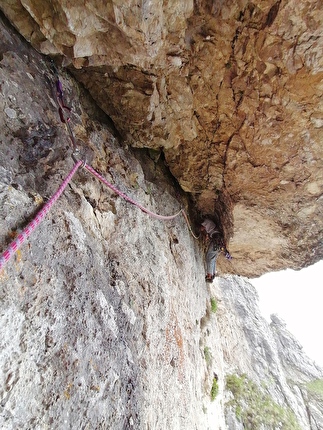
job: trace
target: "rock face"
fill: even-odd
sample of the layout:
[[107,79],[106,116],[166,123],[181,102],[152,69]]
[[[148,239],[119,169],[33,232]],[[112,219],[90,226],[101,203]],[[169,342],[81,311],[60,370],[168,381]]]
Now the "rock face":
[[321,225],[323,177],[322,168],[323,109],[321,100],[323,68],[322,59],[323,40],[321,32],[323,12],[318,0],[301,1],[296,9],[292,0],[265,0],[258,5],[245,0],[235,2],[198,0],[165,2],[153,1],[71,1],[11,0],[0,5],[5,14],[27,40],[41,52],[50,55],[69,69],[88,90],[101,108],[111,117],[124,142],[132,146],[150,148],[162,152],[172,173],[184,190],[190,193],[196,207],[201,214],[216,214],[221,221],[231,253],[236,257],[229,266],[222,266],[223,271],[250,277],[287,267],[297,269],[314,263],[323,257]]
[[[191,237],[183,217],[165,223],[149,217],[137,208],[127,203],[84,170],[79,170],[61,198],[31,237],[0,274],[1,292],[1,404],[0,429],[122,429],[209,428],[213,412],[202,413],[210,406],[209,386],[211,378],[207,373],[201,340],[200,321],[205,313],[209,295],[203,280],[204,273],[199,243]],[[1,87],[0,206],[1,210],[0,241],[2,251],[20,228],[33,217],[39,208],[56,190],[73,165],[68,134],[60,119],[52,94],[54,77],[43,58],[27,48],[20,39],[1,26],[1,60],[0,77]],[[104,121],[102,114],[79,86],[65,74],[61,78],[66,97],[73,105],[73,126],[84,139],[88,139],[87,158],[115,186],[155,212],[169,214],[177,212],[185,202],[167,179],[161,167],[148,157],[141,153],[143,168],[131,152],[121,148]]]
[[[318,430],[323,428],[321,390],[323,371],[304,355],[298,342],[289,334],[281,321],[275,316],[271,329],[259,314],[255,289],[242,278],[234,276],[217,279],[214,285],[205,284],[202,246],[190,233],[183,217],[164,222],[154,219],[119,197],[84,169],[79,169],[61,197],[31,236],[0,273],[0,315],[1,319],[0,356],[0,427],[5,430],[22,429],[94,429],[135,430],[194,429],[231,430],[243,428],[269,430],[283,424],[285,429]],[[61,122],[53,91],[55,77],[47,60],[34,51],[1,21],[0,59],[0,246],[2,250],[55,192],[73,165],[68,128]],[[67,103],[72,106],[71,125],[80,145],[80,154],[121,191],[155,212],[169,215],[188,205],[186,196],[168,175],[161,158],[142,150],[131,150],[121,146],[106,117],[83,88],[65,72],[61,78]]]
[[218,300],[218,308],[217,319],[225,364],[226,393],[225,412],[227,429],[236,430],[245,428],[254,430],[280,428],[306,430],[318,430],[322,428],[323,370],[305,355],[300,344],[286,328],[285,323],[276,315],[271,315],[272,321],[270,325],[259,314],[257,293],[252,285],[240,278],[234,278],[221,279],[214,292]]

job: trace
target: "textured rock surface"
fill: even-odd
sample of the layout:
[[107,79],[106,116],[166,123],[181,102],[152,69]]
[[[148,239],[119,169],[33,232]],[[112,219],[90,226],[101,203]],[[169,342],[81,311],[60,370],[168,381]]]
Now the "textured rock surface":
[[[46,218],[0,274],[0,362],[0,427],[5,430],[86,429],[142,430],[191,429],[233,430],[243,428],[232,407],[232,395],[224,388],[227,375],[244,373],[257,384],[265,380],[272,398],[284,408],[290,407],[304,430],[322,429],[322,407],[301,385],[322,376],[322,370],[303,355],[296,340],[287,333],[282,323],[276,317],[273,332],[260,316],[254,289],[240,277],[219,278],[213,286],[205,285],[201,246],[191,236],[182,217],[166,223],[152,219],[105,188],[85,171],[79,170],[61,198]],[[59,186],[72,165],[70,143],[67,132],[60,120],[52,92],[54,78],[46,61],[1,23],[0,53],[0,247],[1,251]],[[72,125],[75,135],[85,144],[87,160],[117,187],[152,210],[166,214],[176,212],[181,205],[186,205],[186,198],[167,176],[163,163],[154,161],[144,152],[122,148],[108,126],[106,116],[95,106],[87,93],[67,74],[61,74],[67,102],[73,106]],[[209,401],[214,374],[218,376],[219,392],[214,402]],[[218,312],[212,313],[211,298],[217,301]]]
[[298,269],[323,258],[322,237],[322,129],[323,125],[322,90],[322,58],[323,40],[321,32],[323,12],[318,0],[301,1],[296,9],[292,0],[266,0],[257,5],[246,0],[236,2],[224,1],[170,2],[130,0],[126,2],[111,0],[103,3],[95,0],[89,2],[57,0],[45,3],[39,0],[12,0],[0,6],[21,33],[40,51],[60,59],[88,89],[99,105],[113,120],[124,140],[133,146],[148,147],[163,151],[169,167],[183,189],[191,193],[199,210],[204,213],[220,213],[231,252],[235,257],[231,265],[222,270],[250,277],[287,267]]
[[[209,396],[212,378],[205,364],[200,323],[205,314],[210,293],[203,281],[204,271],[198,243],[190,235],[183,217],[166,223],[150,218],[137,208],[123,201],[84,171],[79,171],[51,212],[0,275],[1,293],[1,404],[0,429],[87,429],[209,428],[217,411]],[[2,28],[0,74],[1,89],[0,204],[1,211],[0,242],[2,251],[12,237],[53,193],[72,166],[70,143],[51,93],[53,76],[42,58],[26,48],[23,42]],[[73,127],[89,141],[94,166],[119,188],[153,210],[166,214],[177,212],[180,205],[174,189],[159,166],[142,153],[144,170],[132,153],[121,149],[103,121],[102,113],[86,99],[86,94],[67,76],[61,76],[66,96],[73,106]],[[90,119],[101,115],[101,122]]]
[[[274,424],[275,416],[281,406],[292,413],[281,428],[305,430],[320,430],[323,425],[323,412],[322,393],[318,396],[312,394],[308,387],[309,382],[315,380],[322,380],[323,370],[306,356],[301,345],[287,329],[285,323],[277,316],[273,315],[270,326],[260,315],[258,305],[258,296],[253,286],[241,278],[231,277],[221,280],[212,293],[218,298],[218,308],[217,319],[225,365],[224,372],[228,381],[228,376],[237,375],[246,377],[250,384],[243,386],[245,392],[240,405],[242,411],[234,413],[232,409],[232,395],[231,391],[226,391],[226,422],[230,430],[241,429],[276,428]],[[262,403],[257,401],[262,395],[266,396]],[[245,420],[237,419],[236,415],[243,416]],[[265,427],[256,426],[260,421]],[[247,388],[254,393],[248,393]],[[267,415],[269,410],[273,411]],[[249,412],[244,414],[244,410]]]

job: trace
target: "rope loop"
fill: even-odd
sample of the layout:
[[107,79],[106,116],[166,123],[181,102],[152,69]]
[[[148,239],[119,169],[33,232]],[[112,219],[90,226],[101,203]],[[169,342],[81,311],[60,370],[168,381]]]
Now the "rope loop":
[[69,115],[65,115],[63,111],[70,113],[72,109],[65,104],[62,82],[59,79],[57,68],[53,62],[52,66],[56,79],[55,85],[56,93],[56,97],[59,109],[59,114],[62,122],[66,125],[69,136],[71,140],[73,149],[72,158],[75,163],[73,167],[59,188],[56,192],[37,214],[35,217],[0,256],[0,271],[35,229],[39,225],[51,208],[61,195],[79,167],[85,168],[90,173],[97,178],[115,193],[130,203],[136,206],[145,213],[154,218],[165,221],[174,219],[182,213],[192,236],[196,239],[199,238],[194,234],[187,215],[184,209],[180,209],[177,213],[168,216],[155,213],[140,204],[111,184],[82,158],[79,148],[77,148],[75,138],[70,123],[70,119]]
[[109,188],[125,200],[141,209],[142,211],[151,216],[157,219],[162,220],[170,220],[176,218],[183,211],[181,210],[173,215],[168,216],[160,215],[151,211],[140,204],[124,193],[119,190],[105,179],[102,175],[97,172],[94,168],[87,164],[84,165],[85,169],[89,171],[92,175],[96,177]]
[[89,171],[92,175],[96,177],[104,184],[122,198],[132,204],[136,206],[144,212],[150,216],[160,220],[171,220],[182,214],[188,226],[190,233],[195,239],[199,239],[194,233],[192,229],[187,215],[184,209],[180,209],[177,213],[169,216],[161,215],[151,211],[134,200],[119,190],[105,179],[102,175],[97,172],[94,168],[87,164],[84,164],[85,169]]

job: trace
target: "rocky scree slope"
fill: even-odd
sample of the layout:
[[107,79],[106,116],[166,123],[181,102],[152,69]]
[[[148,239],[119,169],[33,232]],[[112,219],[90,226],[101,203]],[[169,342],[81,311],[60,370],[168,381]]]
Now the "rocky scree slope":
[[69,69],[89,91],[98,104],[112,119],[118,131],[129,145],[154,149],[163,153],[170,169],[183,189],[191,194],[197,208],[204,214],[216,212],[221,219],[234,261],[222,271],[252,277],[273,270],[288,268],[299,269],[323,258],[322,237],[322,137],[323,124],[322,85],[323,12],[318,0],[300,1],[296,9],[294,0],[264,0],[260,4],[246,0],[230,1],[191,0],[170,2],[131,0],[124,2],[113,0],[106,1],[54,0],[45,3],[41,0],[14,0],[1,3],[0,8],[25,38],[42,53],[50,55]]
[[[77,428],[150,429],[239,429],[250,424],[246,417],[256,416],[251,423],[270,430],[279,418],[293,417],[304,429],[322,429],[319,395],[306,389],[308,382],[322,379],[322,371],[302,355],[295,340],[276,324],[275,337],[259,313],[254,289],[240,277],[219,278],[212,287],[204,283],[203,253],[199,243],[192,238],[182,217],[166,223],[150,218],[109,191],[87,172],[79,170],[56,205],[32,236],[0,274],[1,322],[0,424],[3,429],[73,429]],[[73,164],[68,134],[60,120],[52,91],[54,80],[47,61],[28,46],[1,21],[0,100],[1,105],[0,174],[0,242],[2,250],[58,187]],[[167,214],[176,212],[181,205],[187,206],[187,199],[167,176],[164,166],[141,152],[135,153],[120,145],[104,114],[96,106],[89,95],[65,72],[61,76],[67,101],[73,108],[72,125],[79,142],[85,144],[86,157],[92,165],[119,188],[153,210]],[[268,418],[262,416],[252,394],[265,390],[270,396]],[[216,379],[219,392],[212,403],[210,394]]]

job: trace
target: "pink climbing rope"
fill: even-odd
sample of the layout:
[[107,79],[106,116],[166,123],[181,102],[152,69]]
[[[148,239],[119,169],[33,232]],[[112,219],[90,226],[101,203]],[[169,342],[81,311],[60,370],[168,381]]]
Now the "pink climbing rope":
[[174,215],[166,216],[157,214],[144,207],[140,204],[119,190],[110,183],[101,175],[94,169],[90,166],[85,163],[83,168],[87,169],[90,173],[96,177],[109,188],[121,197],[127,201],[141,209],[145,213],[157,219],[162,220],[170,220],[175,218],[181,214],[183,215],[188,227],[191,234],[195,239],[199,239],[194,233],[191,226],[187,215],[184,209],[182,209]]
[[36,216],[9,246],[5,252],[0,256],[0,271],[8,261],[14,254],[40,223],[49,211],[53,205],[58,199],[61,195],[79,167],[83,164],[83,161],[77,161],[76,163],[59,188],[56,192],[37,214]]
[[192,229],[188,216],[185,211],[186,210],[182,209],[182,215],[183,215],[186,222],[189,230],[193,238],[194,237],[195,239],[199,239],[199,237],[195,235]]
[[[113,191],[127,201],[141,209],[145,213],[151,216],[160,220],[170,220],[175,218],[182,213],[192,236],[196,239],[199,239],[194,233],[192,229],[186,212],[182,209],[177,213],[173,215],[169,216],[165,216],[157,214],[149,210],[141,205],[125,194],[120,191],[115,187],[111,184],[94,169],[88,165],[84,161],[84,167],[92,174]],[[66,124],[73,146],[74,150],[76,150],[76,143],[71,127],[69,123],[70,120],[69,115],[65,116],[64,113],[66,111],[68,112],[72,110],[65,104],[63,92],[63,87],[58,75],[58,70],[53,62],[53,67],[56,78],[56,96],[59,107],[59,114],[62,122]]]
[[84,164],[84,168],[88,170],[90,173],[96,177],[109,188],[121,197],[127,201],[141,209],[144,212],[151,216],[160,220],[170,220],[175,218],[180,215],[183,211],[182,209],[177,213],[173,215],[167,216],[160,215],[155,213],[144,207],[140,204],[119,190],[110,183],[94,169],[90,166],[86,164]]
[[[182,214],[188,226],[190,232],[194,238],[199,239],[194,234],[192,229],[186,212],[182,209],[174,215],[166,216],[155,213],[146,208],[119,190],[111,184],[93,168],[81,160],[78,161],[73,157],[75,164],[59,188],[56,192],[37,214],[36,216],[8,247],[0,256],[0,272],[4,266],[18,250],[20,246],[24,243],[48,213],[51,208],[61,195],[72,178],[80,166],[83,165],[90,173],[96,177],[109,188],[124,199],[137,207],[150,216],[151,216],[160,220],[171,220]],[[56,83],[56,94],[59,107],[59,112],[61,120],[67,125],[68,130],[73,145],[73,149],[76,150],[76,142],[71,128],[69,123],[70,119],[69,116],[64,116],[64,110],[69,111],[71,110],[65,103],[63,95],[63,88],[56,71],[57,78]]]

